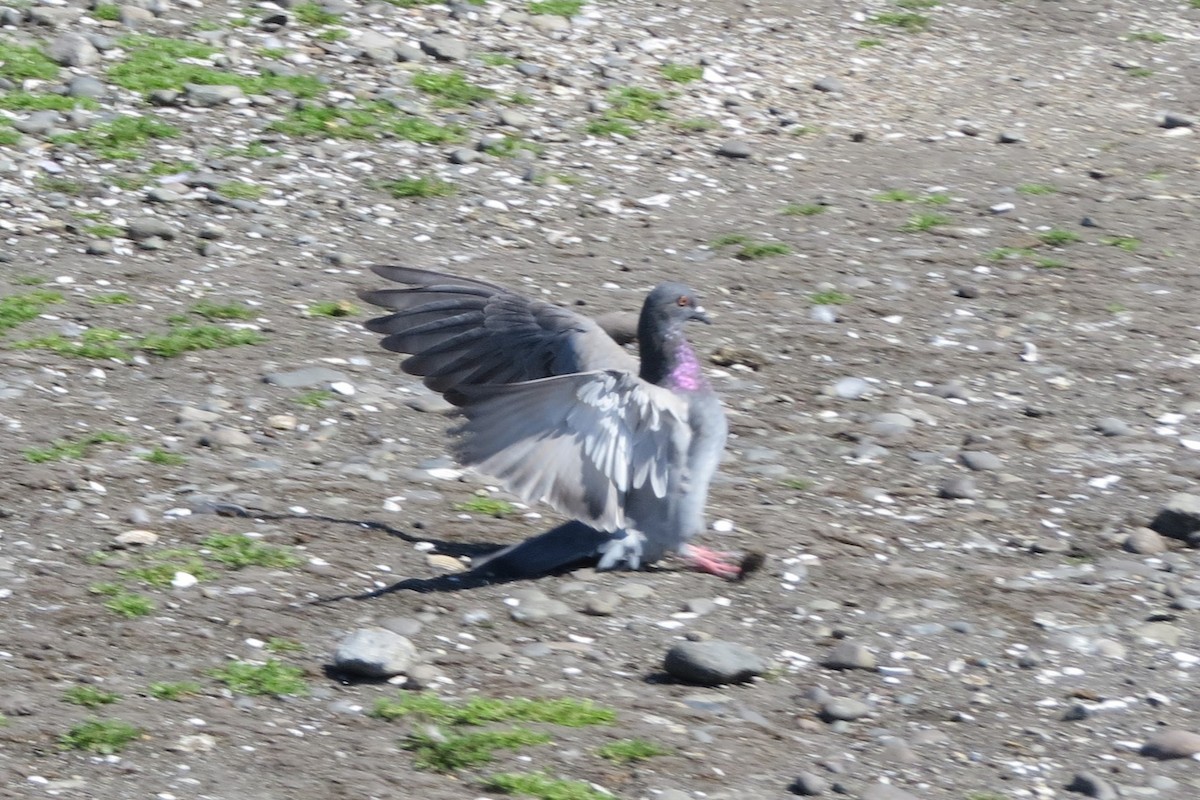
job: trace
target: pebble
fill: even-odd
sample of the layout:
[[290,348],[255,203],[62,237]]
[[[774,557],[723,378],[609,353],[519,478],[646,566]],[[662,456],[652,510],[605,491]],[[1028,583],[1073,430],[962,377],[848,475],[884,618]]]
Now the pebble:
[[1095,425],[1095,429],[1104,436],[1113,437],[1128,435],[1131,431],[1129,424],[1117,418],[1111,417],[1105,417],[1098,420]]
[[333,369],[321,366],[313,366],[285,372],[277,372],[267,373],[263,379],[266,383],[286,388],[302,388],[339,382],[348,382],[348,377],[343,373]]
[[832,386],[832,394],[837,397],[843,399],[859,399],[868,394],[871,390],[871,384],[862,378],[850,377],[840,379]]
[[56,38],[46,47],[46,53],[51,60],[62,66],[75,67],[86,67],[99,62],[101,58],[100,52],[85,36],[75,33],[67,33]]
[[1166,552],[1167,546],[1162,536],[1157,532],[1149,528],[1135,528],[1125,539],[1123,545],[1125,550],[1132,553],[1143,555],[1156,555]]
[[877,669],[877,661],[874,655],[864,645],[850,641],[843,641],[830,652],[822,662],[824,667],[835,670],[848,670],[852,669],[873,670]]
[[826,722],[841,721],[854,721],[866,716],[871,712],[871,706],[862,701],[851,698],[833,698],[821,704],[820,711],[821,718]]
[[421,50],[438,60],[447,61],[460,61],[466,58],[468,54],[467,45],[462,41],[451,36],[440,34],[433,34],[420,39],[419,44]]
[[609,616],[615,613],[621,603],[622,599],[620,595],[614,592],[602,591],[585,597],[583,612],[595,616]]
[[800,772],[788,787],[791,793],[802,796],[820,796],[830,790],[829,782],[814,773],[806,772]]
[[765,672],[767,666],[754,652],[739,644],[721,640],[695,641],[683,642],[675,645],[667,652],[663,665],[666,672],[678,680],[702,686],[716,686],[734,683],[743,683]]
[[726,141],[720,145],[716,151],[717,155],[735,159],[747,159],[752,157],[753,151],[750,143],[744,140],[737,139]]
[[943,481],[938,490],[938,496],[947,499],[976,499],[980,494],[973,478],[969,476],[953,476]]
[[1200,734],[1180,729],[1172,729],[1168,728],[1157,732],[1149,737],[1142,746],[1140,750],[1142,755],[1161,760],[1188,758],[1200,754]]
[[1190,128],[1196,126],[1195,118],[1174,112],[1165,112],[1160,117],[1158,123],[1159,127],[1166,129],[1185,128]]
[[131,219],[127,225],[126,230],[129,238],[139,242],[155,238],[171,241],[175,239],[177,234],[176,229],[169,223],[161,218],[153,216],[142,216]]
[[541,598],[526,601],[510,610],[510,615],[513,620],[525,624],[537,624],[554,618],[572,613],[571,607],[559,599]]
[[841,93],[845,90],[841,81],[834,77],[826,77],[818,80],[813,83],[813,88],[818,91],[828,93]]
[[341,641],[334,653],[334,664],[337,669],[347,673],[372,678],[387,678],[405,673],[416,659],[416,649],[408,638],[382,627],[356,629]]
[[959,459],[962,464],[973,471],[992,471],[1002,469],[1003,463],[1000,458],[991,452],[983,451],[974,451],[968,450],[959,453]]
[[150,546],[156,544],[160,537],[152,531],[141,529],[133,529],[118,534],[113,538],[117,544],[127,547],[140,546]]
[[1103,778],[1091,772],[1077,772],[1066,786],[1066,790],[1078,793],[1097,800],[1118,800],[1119,796],[1117,790]]
[[1200,528],[1200,496],[1186,493],[1177,493],[1172,495],[1148,527],[1164,536],[1190,542]]

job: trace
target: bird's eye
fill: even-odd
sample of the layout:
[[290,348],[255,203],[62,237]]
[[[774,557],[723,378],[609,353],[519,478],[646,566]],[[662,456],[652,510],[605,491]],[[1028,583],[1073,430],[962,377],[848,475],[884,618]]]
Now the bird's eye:
[[690,303],[690,299],[686,295],[678,296],[677,305],[681,307],[687,307]]

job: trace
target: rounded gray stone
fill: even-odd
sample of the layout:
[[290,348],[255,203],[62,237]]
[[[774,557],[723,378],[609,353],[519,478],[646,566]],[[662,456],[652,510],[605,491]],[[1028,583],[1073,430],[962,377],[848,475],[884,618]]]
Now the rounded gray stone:
[[1066,785],[1067,791],[1075,792],[1097,800],[1118,800],[1118,794],[1115,788],[1100,776],[1090,772],[1078,772],[1073,777],[1070,783]]
[[999,457],[992,453],[985,451],[962,451],[959,455],[960,462],[973,471],[992,471],[1002,469],[1003,463]]
[[337,669],[348,673],[371,678],[386,678],[405,673],[416,659],[416,649],[408,638],[381,627],[373,627],[354,630],[339,644],[334,654],[334,664]]
[[871,385],[864,379],[856,377],[846,377],[837,381],[832,388],[832,394],[837,397],[843,399],[860,399],[871,391]]
[[749,142],[735,139],[726,141],[719,146],[716,151],[717,155],[735,159],[747,159],[752,157],[753,151]]
[[827,668],[837,670],[846,670],[853,669],[874,670],[877,666],[876,658],[865,646],[851,641],[844,641],[835,647],[821,664]]
[[980,494],[974,480],[968,476],[953,476],[943,481],[938,490],[938,496],[947,499],[976,499]]
[[442,34],[433,34],[423,38],[418,42],[421,50],[438,60],[449,61],[457,61],[465,59],[468,53],[467,45],[462,41],[454,37]]
[[791,793],[801,796],[819,796],[829,791],[829,783],[823,778],[813,773],[807,772],[800,772],[788,788]]
[[742,645],[720,640],[711,640],[696,642],[684,642],[674,645],[668,652],[664,660],[664,670],[678,680],[704,686],[713,686],[745,682],[765,671],[767,666],[755,653]]
[[1096,431],[1105,436],[1114,437],[1128,435],[1131,430],[1129,424],[1117,418],[1111,417],[1107,417],[1097,420],[1095,426]]
[[1200,530],[1200,495],[1177,493],[1172,495],[1150,524],[1150,528],[1167,537],[1189,541],[1194,533]]
[[1149,528],[1137,528],[1129,534],[1124,541],[1123,546],[1126,551],[1137,554],[1146,555],[1157,555],[1163,553],[1167,550],[1166,542],[1159,533]]
[[871,706],[864,702],[853,698],[832,698],[822,704],[820,710],[820,716],[825,722],[842,721],[855,721],[868,715],[871,710]]
[[284,372],[267,373],[263,379],[266,383],[286,388],[301,388],[337,382],[345,382],[349,380],[344,373],[327,367],[315,366]]

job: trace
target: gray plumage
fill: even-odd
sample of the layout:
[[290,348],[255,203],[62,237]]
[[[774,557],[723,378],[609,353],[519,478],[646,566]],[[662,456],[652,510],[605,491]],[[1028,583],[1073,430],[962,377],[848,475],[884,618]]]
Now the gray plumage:
[[521,554],[551,568],[598,555],[600,568],[637,568],[685,548],[689,539],[703,529],[707,492],[728,432],[724,413],[682,331],[687,320],[708,321],[690,289],[674,282],[657,286],[646,299],[637,325],[641,364],[618,345],[595,321],[544,301],[531,299],[494,284],[422,270],[379,265],[374,273],[411,288],[363,292],[362,299],[394,312],[366,322],[367,329],[383,335],[382,346],[410,356],[400,366],[459,407],[465,421],[455,432],[455,454],[461,462],[492,476],[525,501],[544,501],[587,526],[562,526],[493,556],[512,558]]

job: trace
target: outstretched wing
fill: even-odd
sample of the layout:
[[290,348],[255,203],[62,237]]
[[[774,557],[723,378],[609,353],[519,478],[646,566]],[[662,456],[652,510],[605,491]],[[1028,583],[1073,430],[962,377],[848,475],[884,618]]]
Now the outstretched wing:
[[500,480],[510,491],[528,501],[545,501],[564,513],[601,530],[614,531],[626,526],[624,511],[627,493],[647,490],[665,501],[681,479],[691,438],[686,402],[672,393],[621,370],[604,370],[552,377],[515,384],[462,387],[464,424],[457,429],[456,454],[460,461]]
[[374,266],[374,273],[411,288],[361,292],[362,300],[394,311],[366,322],[367,329],[384,335],[382,347],[411,356],[400,365],[406,372],[423,377],[428,388],[445,394],[451,402],[462,404],[461,388],[480,385],[508,384],[593,370],[614,369],[637,373],[637,362],[591,319],[544,301],[527,298],[496,284],[423,270],[392,266]]

